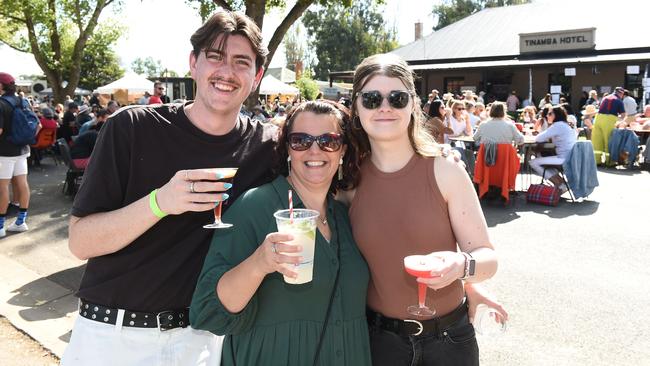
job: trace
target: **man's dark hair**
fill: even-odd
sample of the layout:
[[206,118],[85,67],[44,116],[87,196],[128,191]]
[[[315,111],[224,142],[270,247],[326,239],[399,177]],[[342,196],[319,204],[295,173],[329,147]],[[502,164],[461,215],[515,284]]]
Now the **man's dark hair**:
[[555,116],[554,122],[562,121],[563,122],[567,122],[567,113],[564,107],[560,105],[556,105],[554,106],[553,106],[552,110]]
[[218,10],[192,35],[190,39],[193,49],[194,56],[198,58],[202,50],[212,46],[215,41],[220,35],[224,35],[216,49],[223,51],[224,48],[230,35],[239,35],[244,37],[248,40],[256,55],[256,71],[265,65],[268,53],[268,49],[262,43],[262,35],[260,30],[256,23],[247,16],[241,13],[222,10]]
[[9,84],[2,83],[3,87],[3,95],[13,95],[15,94],[17,89],[16,86],[15,82],[10,82],[12,83],[7,83]]
[[106,109],[102,109],[98,111],[97,111],[96,115],[97,117],[101,117],[105,116],[110,115],[110,112]]

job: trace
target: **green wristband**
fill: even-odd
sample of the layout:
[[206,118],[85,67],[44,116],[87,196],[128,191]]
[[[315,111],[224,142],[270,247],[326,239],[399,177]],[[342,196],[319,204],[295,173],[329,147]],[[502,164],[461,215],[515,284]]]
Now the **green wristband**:
[[159,218],[163,218],[168,215],[168,214],[162,211],[159,207],[157,203],[157,189],[154,189],[149,195],[149,206],[152,212],[155,216]]

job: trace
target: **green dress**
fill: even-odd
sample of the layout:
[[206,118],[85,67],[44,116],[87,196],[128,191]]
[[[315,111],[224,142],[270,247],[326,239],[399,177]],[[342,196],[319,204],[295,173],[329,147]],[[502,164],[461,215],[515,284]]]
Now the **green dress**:
[[[234,224],[233,228],[216,230],[194,293],[190,309],[191,324],[194,328],[206,330],[225,337],[222,355],[222,365],[252,365],[312,366],[337,270],[340,265],[339,281],[333,299],[329,322],[322,344],[318,365],[371,365],[368,330],[365,313],[366,297],[369,274],[367,266],[353,239],[346,207],[328,196],[327,220],[332,232],[330,243],[317,231],[313,279],[310,283],[298,285],[286,284],[281,274],[275,272],[266,276],[257,291],[243,310],[235,315],[227,311],[216,295],[216,285],[223,274],[251,255],[264,240],[266,235],[278,230],[272,213],[288,207],[287,192],[290,187],[285,177],[279,177],[271,183],[248,191],[233,204],[224,216],[224,221]],[[293,199],[295,208],[305,207],[295,193]],[[336,248],[341,245],[339,261]]]

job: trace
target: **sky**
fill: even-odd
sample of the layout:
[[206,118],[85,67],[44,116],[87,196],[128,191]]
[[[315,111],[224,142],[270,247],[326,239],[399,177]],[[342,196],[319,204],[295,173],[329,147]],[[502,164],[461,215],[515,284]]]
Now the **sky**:
[[[180,75],[184,75],[189,69],[188,64],[190,48],[189,37],[202,23],[197,11],[186,5],[184,0],[125,0],[122,11],[117,19],[129,29],[118,42],[115,49],[121,60],[122,67],[128,70],[132,61],[138,57],[144,58],[151,57],[155,60],[161,60],[163,66],[175,71]],[[414,41],[414,22],[419,21],[423,22],[423,35],[431,34],[434,21],[431,12],[433,6],[442,0],[386,0],[385,10],[388,26],[397,28],[399,44],[406,44]],[[42,74],[32,55],[18,52],[0,44],[0,71],[8,72],[16,76],[21,75]],[[263,38],[268,41],[284,15],[276,11],[264,17]],[[283,66],[285,62],[283,49],[278,49],[269,67]],[[105,11],[100,19],[116,18],[112,12]]]

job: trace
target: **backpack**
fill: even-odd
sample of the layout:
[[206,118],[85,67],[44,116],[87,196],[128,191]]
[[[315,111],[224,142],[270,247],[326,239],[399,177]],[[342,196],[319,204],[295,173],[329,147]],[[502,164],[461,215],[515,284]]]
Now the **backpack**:
[[21,98],[16,98],[17,102],[15,105],[8,96],[2,96],[0,98],[5,100],[12,107],[11,128],[9,135],[7,137],[7,141],[18,146],[31,145],[36,143],[36,134],[39,123],[38,117],[36,115],[29,107],[27,103]]

